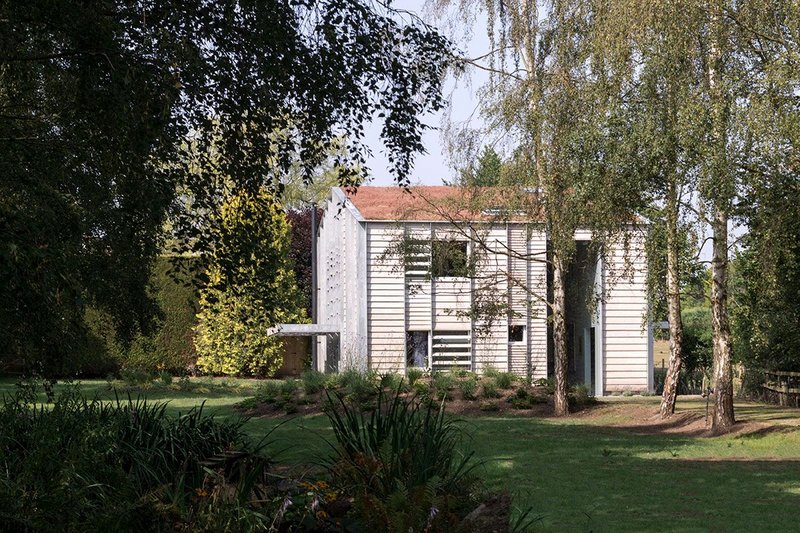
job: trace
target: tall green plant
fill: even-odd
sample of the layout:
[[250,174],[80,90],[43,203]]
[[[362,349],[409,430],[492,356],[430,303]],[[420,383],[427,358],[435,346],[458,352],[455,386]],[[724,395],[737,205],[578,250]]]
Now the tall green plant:
[[358,511],[372,527],[396,529],[398,518],[403,523],[399,530],[423,530],[436,515],[435,508],[441,512],[440,521],[454,520],[461,510],[468,509],[477,488],[477,478],[472,474],[478,462],[472,460],[473,452],[462,453],[462,431],[454,420],[445,416],[443,403],[438,406],[402,395],[398,389],[388,393],[381,389],[378,393],[375,408],[367,411],[338,393],[328,393],[326,411],[335,436],[334,455],[327,463],[332,476],[356,497]]
[[211,253],[207,285],[201,292],[195,342],[198,354],[197,365],[206,372],[233,375],[271,376],[282,365],[282,344],[279,338],[269,334],[269,328],[281,323],[306,321],[302,298],[297,287],[292,266],[288,255],[290,244],[288,221],[280,205],[269,191],[263,188],[254,193],[243,190],[232,196],[223,206],[214,226],[216,247]]
[[231,493],[247,501],[258,492],[253,477],[263,482],[269,461],[262,453],[262,446],[251,442],[243,430],[244,420],[221,421],[205,413],[201,407],[175,418],[167,414],[166,405],[128,398],[109,402],[84,398],[76,388],[68,387],[57,395],[52,406],[36,403],[37,390],[27,385],[13,396],[4,398],[0,408],[0,523],[4,530],[33,531],[52,529],[54,519],[63,530],[155,530],[166,520],[191,520],[191,510],[211,468],[226,480],[243,479],[242,470],[251,473],[248,484],[238,483]]

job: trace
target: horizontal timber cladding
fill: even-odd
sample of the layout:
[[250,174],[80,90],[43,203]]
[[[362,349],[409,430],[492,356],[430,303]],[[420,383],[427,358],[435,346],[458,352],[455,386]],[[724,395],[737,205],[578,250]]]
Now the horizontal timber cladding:
[[403,228],[399,224],[367,222],[367,284],[368,344],[370,368],[379,372],[402,371],[405,367],[405,333],[406,329],[405,310],[405,292],[406,286],[402,263],[396,255],[404,234]]
[[[531,374],[534,379],[547,378],[547,306],[546,302],[547,290],[547,265],[546,261],[547,245],[547,236],[541,227],[528,225],[526,229],[528,268],[528,303],[529,307],[528,320],[527,344],[530,355]],[[528,369],[526,368],[522,373],[527,374]],[[513,369],[516,373],[516,363]]]
[[625,240],[619,239],[607,245],[604,260],[604,281],[605,289],[604,316],[604,346],[605,350],[604,373],[605,391],[646,390],[650,385],[650,341],[648,329],[648,302],[645,277],[646,261],[644,255],[644,234],[633,228]]
[[437,330],[432,333],[431,338],[431,369],[437,371],[454,369],[471,370],[473,365],[472,360],[472,340],[470,331],[468,330]]
[[[508,342],[508,311],[509,301],[508,282],[511,274],[509,270],[508,230],[505,225],[480,226],[474,230],[474,239],[481,244],[473,246],[475,269],[475,275],[471,282],[472,301],[476,308],[481,310],[476,316],[473,329],[474,351],[474,369],[480,373],[489,366],[504,371],[509,371]],[[501,304],[496,311],[492,311],[492,305]]]

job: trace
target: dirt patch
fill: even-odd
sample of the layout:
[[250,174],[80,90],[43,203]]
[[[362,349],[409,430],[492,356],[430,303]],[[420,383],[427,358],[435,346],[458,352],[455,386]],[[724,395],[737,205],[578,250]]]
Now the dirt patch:
[[[666,420],[660,417],[658,404],[615,401],[600,402],[595,406],[573,415],[574,417],[584,419],[597,425],[625,429],[640,434],[672,434],[686,436],[707,437],[716,436],[711,430],[711,417],[706,418],[704,405],[698,402],[697,407],[686,410],[679,410]],[[729,435],[764,435],[777,432],[786,433],[797,431],[800,424],[800,418],[785,424],[744,418],[737,421]]]

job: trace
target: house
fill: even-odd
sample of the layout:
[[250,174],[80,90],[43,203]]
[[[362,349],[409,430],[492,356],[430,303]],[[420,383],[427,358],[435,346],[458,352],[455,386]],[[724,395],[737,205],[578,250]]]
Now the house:
[[[318,230],[317,253],[317,322],[328,334],[317,338],[315,366],[320,370],[366,369],[403,372],[413,366],[442,370],[456,367],[481,372],[487,365],[537,380],[553,374],[552,344],[546,299],[551,281],[546,260],[548,240],[542,223],[518,212],[506,212],[501,198],[490,208],[478,208],[462,189],[444,186],[403,188],[361,186],[355,194],[339,188],[332,189]],[[589,232],[576,232],[576,251],[567,275],[567,324],[570,382],[586,384],[597,396],[620,391],[652,391],[652,339],[648,317],[642,225],[632,223],[625,235],[599,249],[591,245]]]

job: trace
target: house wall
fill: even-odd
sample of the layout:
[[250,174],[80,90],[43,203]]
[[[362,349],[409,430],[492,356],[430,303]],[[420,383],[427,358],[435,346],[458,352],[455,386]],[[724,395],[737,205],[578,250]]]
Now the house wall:
[[[317,323],[339,326],[339,349],[337,369],[342,370],[350,367],[367,369],[367,348],[366,240],[365,224],[346,203],[343,194],[336,189],[328,200],[320,225],[317,247],[318,259],[318,300]],[[324,338],[317,338],[317,369],[323,370],[332,368],[336,354],[329,353],[330,343]]]
[[[482,245],[473,245],[473,253],[477,254],[476,275],[471,282],[472,293],[479,306],[508,294],[508,288],[510,272],[507,248],[508,244],[508,230],[507,225],[477,226],[472,237]],[[489,366],[505,371],[509,371],[508,317],[504,314],[490,319],[478,319],[474,321],[474,333],[473,337],[474,353],[473,368],[479,372]]]
[[[335,195],[328,203],[320,228],[318,248],[319,305],[318,323],[340,324],[342,349],[339,367],[371,368],[380,372],[403,371],[406,366],[406,331],[454,332],[471,331],[472,369],[480,372],[486,364],[524,376],[531,370],[533,379],[547,377],[547,307],[544,299],[547,292],[546,235],[539,225],[505,224],[482,230],[485,246],[499,250],[499,254],[484,254],[478,265],[478,279],[407,276],[402,264],[397,258],[398,246],[404,236],[430,241],[431,237],[463,239],[441,222],[408,223],[363,221],[354,209],[341,207],[342,198]],[[645,324],[648,307],[645,286],[645,266],[643,233],[632,227],[627,240],[620,240],[608,246],[598,266],[598,284],[604,287],[604,297],[597,310],[597,367],[601,369],[595,382],[599,393],[627,390],[652,390],[650,336]],[[502,316],[491,322],[473,321],[463,312],[469,311],[477,284],[506,300],[515,314],[509,318]],[[508,343],[508,324],[526,325],[525,338],[522,343]],[[326,349],[324,338],[318,341],[318,368],[325,369]]]
[[646,288],[646,262],[644,248],[644,233],[642,228],[632,226],[625,239],[618,239],[607,247],[603,267],[605,298],[603,306],[604,342],[604,389],[608,392],[631,390],[635,391],[652,390],[652,367],[651,338],[647,325],[648,303]]
[[388,223],[369,222],[366,227],[367,235],[367,276],[368,348],[370,368],[379,372],[400,371],[405,368],[406,294],[405,274],[401,265],[395,260],[389,259],[392,251],[404,234],[404,228],[398,224]]

